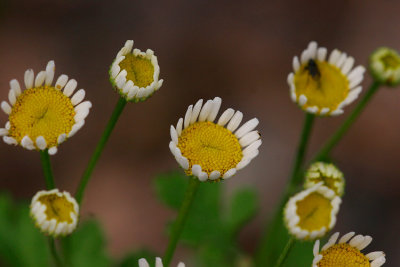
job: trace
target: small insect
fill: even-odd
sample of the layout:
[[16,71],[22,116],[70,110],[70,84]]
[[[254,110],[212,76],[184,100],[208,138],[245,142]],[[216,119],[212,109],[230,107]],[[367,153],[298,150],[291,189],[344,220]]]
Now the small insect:
[[316,80],[320,78],[320,72],[316,63],[313,59],[310,59],[308,62],[308,63],[305,68],[305,70],[307,70],[314,80]]

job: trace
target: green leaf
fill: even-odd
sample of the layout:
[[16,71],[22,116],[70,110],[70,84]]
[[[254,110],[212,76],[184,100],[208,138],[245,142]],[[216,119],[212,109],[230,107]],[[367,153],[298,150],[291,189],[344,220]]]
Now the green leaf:
[[45,267],[50,265],[50,255],[45,236],[37,229],[36,229],[32,220],[29,216],[29,203],[14,204],[8,194],[0,193],[0,200],[0,265],[13,266],[26,266],[28,267],[41,266]]
[[246,188],[236,192],[233,196],[233,198],[231,201],[227,216],[227,223],[230,230],[233,235],[235,235],[248,221],[254,217],[258,209],[257,202],[257,196],[255,190],[250,188]]
[[170,172],[172,173],[158,175],[155,180],[155,186],[156,192],[161,201],[168,206],[174,210],[178,210],[183,200],[185,191],[189,181],[187,177],[183,174],[179,172]]
[[73,234],[67,237],[62,240],[62,244],[63,250],[68,266],[79,267],[95,267],[110,266],[110,260],[106,253],[105,248],[105,244],[106,244],[103,232],[99,225],[98,221],[91,220],[89,221],[83,222]]
[[155,253],[149,250],[145,249],[141,249],[141,250],[129,253],[129,254],[124,257],[124,259],[120,262],[118,266],[121,267],[127,267],[138,266],[138,263],[139,259],[144,258],[148,261],[148,262],[151,266],[155,265],[152,263],[155,261],[156,255]]

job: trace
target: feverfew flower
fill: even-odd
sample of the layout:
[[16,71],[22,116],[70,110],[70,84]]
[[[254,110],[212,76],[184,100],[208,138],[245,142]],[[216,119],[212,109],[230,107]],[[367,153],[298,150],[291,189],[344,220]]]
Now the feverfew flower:
[[328,242],[320,249],[320,242],[318,239],[315,243],[313,251],[314,257],[312,267],[380,267],[386,262],[385,255],[382,251],[371,252],[367,254],[360,252],[372,242],[372,237],[369,236],[357,235],[353,232],[348,233],[339,239],[338,243],[336,243],[339,236],[338,232],[331,236]]
[[112,84],[122,97],[129,101],[137,102],[146,100],[149,97],[162,86],[163,80],[159,80],[159,76],[160,70],[157,58],[152,50],[148,49],[146,52],[142,52],[138,49],[132,49],[134,44],[133,40],[127,40],[123,48],[118,53],[110,68],[109,75],[110,73],[110,80]]
[[343,107],[353,102],[358,96],[363,88],[359,85],[363,79],[363,75],[365,70],[363,66],[358,66],[352,70],[354,62],[353,57],[347,55],[347,54],[336,49],[332,51],[327,59],[327,49],[323,47],[318,47],[316,42],[310,42],[307,49],[302,52],[300,60],[296,55],[293,60],[293,67],[294,71],[288,75],[288,83],[290,87],[290,92],[292,100],[297,103],[301,108],[307,112],[319,115],[338,115],[343,113]]
[[322,185],[322,182],[310,188],[302,191],[290,198],[285,207],[284,212],[284,219],[289,232],[298,239],[306,240],[324,236],[326,232],[332,229],[336,222],[336,216],[338,212],[341,201],[341,198],[335,195],[334,191]]
[[341,197],[344,192],[345,182],[343,173],[334,165],[330,163],[319,162],[315,162],[310,166],[305,175],[305,179],[304,188],[309,188],[323,181],[323,185],[334,191],[336,195]]
[[79,213],[79,207],[75,199],[67,192],[60,192],[57,188],[49,191],[40,191],[33,197],[30,208],[30,213],[35,222],[36,226],[43,232],[56,237],[60,235],[64,236],[73,232],[77,225]]
[[[143,258],[141,259],[140,259],[138,263],[139,265],[139,267],[150,267],[149,263]],[[161,258],[157,257],[156,260],[156,262],[155,267],[163,267],[163,264]],[[181,262],[176,266],[179,267],[185,267],[185,264]]]
[[259,152],[258,148],[261,144],[260,135],[255,129],[259,122],[256,118],[250,120],[239,127],[243,117],[242,113],[229,108],[222,114],[216,123],[214,121],[216,118],[222,102],[221,98],[217,97],[212,100],[208,100],[203,106],[203,100],[201,99],[194,105],[189,106],[184,117],[179,119],[176,127],[171,125],[170,132],[172,140],[169,145],[171,151],[182,168],[186,171],[187,175],[197,176],[200,181],[226,179],[231,177],[239,170],[243,168],[249,164],[251,160],[257,156]]
[[369,59],[369,68],[371,73],[375,80],[379,81],[380,83],[385,84],[391,86],[397,86],[400,82],[400,56],[397,51],[386,47],[380,47],[372,53]]
[[5,128],[0,128],[0,135],[7,144],[20,145],[29,150],[35,149],[40,150],[48,149],[48,154],[56,154],[58,146],[68,138],[73,136],[85,123],[85,119],[89,113],[91,106],[91,102],[87,101],[82,102],[85,96],[85,91],[81,89],[74,93],[77,86],[76,80],[72,79],[68,80],[68,76],[63,74],[57,80],[55,86],[51,85],[54,77],[55,67],[54,61],[49,61],[45,70],[39,72],[35,78],[33,70],[29,69],[25,72],[24,78],[26,90],[22,91],[19,82],[15,79],[10,81],[9,102],[3,101],[0,108],[9,116],[9,121],[5,124]]

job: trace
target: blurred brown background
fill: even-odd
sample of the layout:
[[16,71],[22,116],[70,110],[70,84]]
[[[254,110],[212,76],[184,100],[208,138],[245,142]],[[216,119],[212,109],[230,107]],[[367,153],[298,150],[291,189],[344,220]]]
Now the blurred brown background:
[[[169,125],[176,123],[188,106],[201,98],[223,97],[222,108],[240,109],[247,119],[259,117],[263,143],[260,154],[250,166],[225,183],[227,194],[241,185],[251,185],[257,188],[261,197],[262,210],[254,222],[243,232],[241,241],[250,252],[254,249],[265,221],[277,202],[287,180],[304,115],[290,100],[286,78],[291,69],[292,57],[301,53],[311,39],[330,49],[338,48],[354,56],[357,64],[366,64],[368,55],[378,46],[385,45],[400,49],[400,1],[142,1],[76,1],[70,0],[2,1],[0,5],[0,55],[2,66],[0,73],[0,99],[7,99],[10,79],[16,78],[23,83],[23,73],[28,68],[33,68],[37,74],[53,58],[56,63],[56,76],[64,73],[76,79],[80,87],[85,88],[93,107],[84,127],[78,134],[61,146],[57,155],[52,158],[58,188],[74,192],[80,177],[118,98],[108,82],[108,68],[116,54],[127,39],[133,39],[138,49],[152,48],[158,57],[164,85],[148,102],[128,105],[119,121],[90,182],[83,208],[84,217],[93,216],[101,220],[107,232],[109,249],[113,255],[119,256],[134,248],[149,246],[162,255],[167,242],[163,225],[174,216],[156,199],[151,180],[156,174],[178,168],[169,151]],[[368,249],[386,251],[389,266],[400,266],[399,211],[400,91],[383,88],[377,94],[352,129],[335,150],[334,157],[347,178],[347,186],[336,229],[345,232],[352,230],[373,236],[375,240]],[[17,199],[29,199],[44,186],[38,153],[10,146],[0,142],[0,191],[8,190]],[[355,105],[351,105],[341,117],[318,119],[315,125],[309,156],[316,151]],[[368,78],[363,81],[364,88],[371,84]],[[7,117],[1,113],[0,120],[3,125]],[[185,251],[180,247],[180,258],[184,259]]]

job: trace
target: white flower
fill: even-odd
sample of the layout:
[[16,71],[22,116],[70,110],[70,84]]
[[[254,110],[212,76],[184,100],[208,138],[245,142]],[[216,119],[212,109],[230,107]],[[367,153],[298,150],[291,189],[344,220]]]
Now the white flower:
[[159,76],[160,70],[157,58],[151,49],[147,49],[147,52],[142,52],[138,49],[132,49],[134,44],[133,40],[127,40],[123,48],[118,53],[112,64],[109,72],[110,76],[110,81],[122,97],[123,97],[128,101],[132,101],[136,102],[145,100],[149,97],[162,86],[163,80],[159,80]]
[[[143,258],[141,259],[140,259],[138,263],[139,265],[139,267],[150,267],[149,263]],[[161,258],[157,257],[156,260],[156,262],[155,267],[163,267],[163,264]],[[179,267],[185,267],[185,264],[181,262],[176,266]]]
[[46,70],[39,72],[35,78],[33,70],[29,69],[25,72],[25,82],[26,90],[22,91],[18,81],[14,79],[10,81],[9,102],[3,101],[0,108],[9,116],[9,121],[5,124],[5,128],[0,128],[0,135],[7,144],[18,145],[30,150],[36,149],[43,150],[48,149],[49,154],[56,154],[58,146],[68,138],[73,136],[85,123],[86,118],[92,105],[89,101],[82,102],[85,96],[85,91],[81,89],[74,93],[77,86],[76,80],[72,79],[68,80],[68,76],[63,74],[57,80],[55,86],[51,85],[54,77],[55,67],[54,61],[49,61],[47,65]]
[[365,69],[362,65],[352,69],[354,62],[353,57],[347,55],[347,54],[336,49],[332,51],[327,60],[327,49],[323,47],[318,47],[316,42],[310,42],[307,49],[302,52],[300,60],[296,55],[293,60],[293,67],[294,71],[288,75],[288,83],[290,87],[291,99],[307,112],[319,115],[337,115],[343,113],[343,107],[353,102],[358,96],[363,88],[359,85],[363,79]]
[[64,236],[73,232],[77,226],[79,213],[79,207],[76,201],[69,193],[65,191],[61,193],[57,188],[49,191],[40,191],[33,197],[30,208],[30,213],[35,222],[36,226],[43,232],[56,237],[60,235]]
[[229,108],[222,114],[216,124],[214,121],[216,118],[222,102],[221,98],[217,97],[212,100],[208,100],[203,106],[203,101],[201,98],[194,106],[190,104],[184,117],[179,119],[176,127],[170,126],[171,141],[169,147],[176,160],[188,175],[193,175],[199,178],[200,181],[226,179],[231,177],[239,170],[243,168],[249,164],[251,160],[257,156],[259,152],[258,148],[262,143],[259,132],[255,129],[259,122],[256,118],[250,120],[239,127],[243,117],[242,113]]
[[354,236],[355,232],[350,232],[341,237],[337,244],[336,242],[340,234],[337,232],[331,236],[328,242],[320,249],[320,242],[318,239],[315,243],[313,251],[314,257],[312,267],[322,267],[326,266],[345,267],[380,267],[386,262],[385,255],[382,251],[373,252],[366,254],[360,252],[372,242],[372,237],[368,236],[358,235]]

